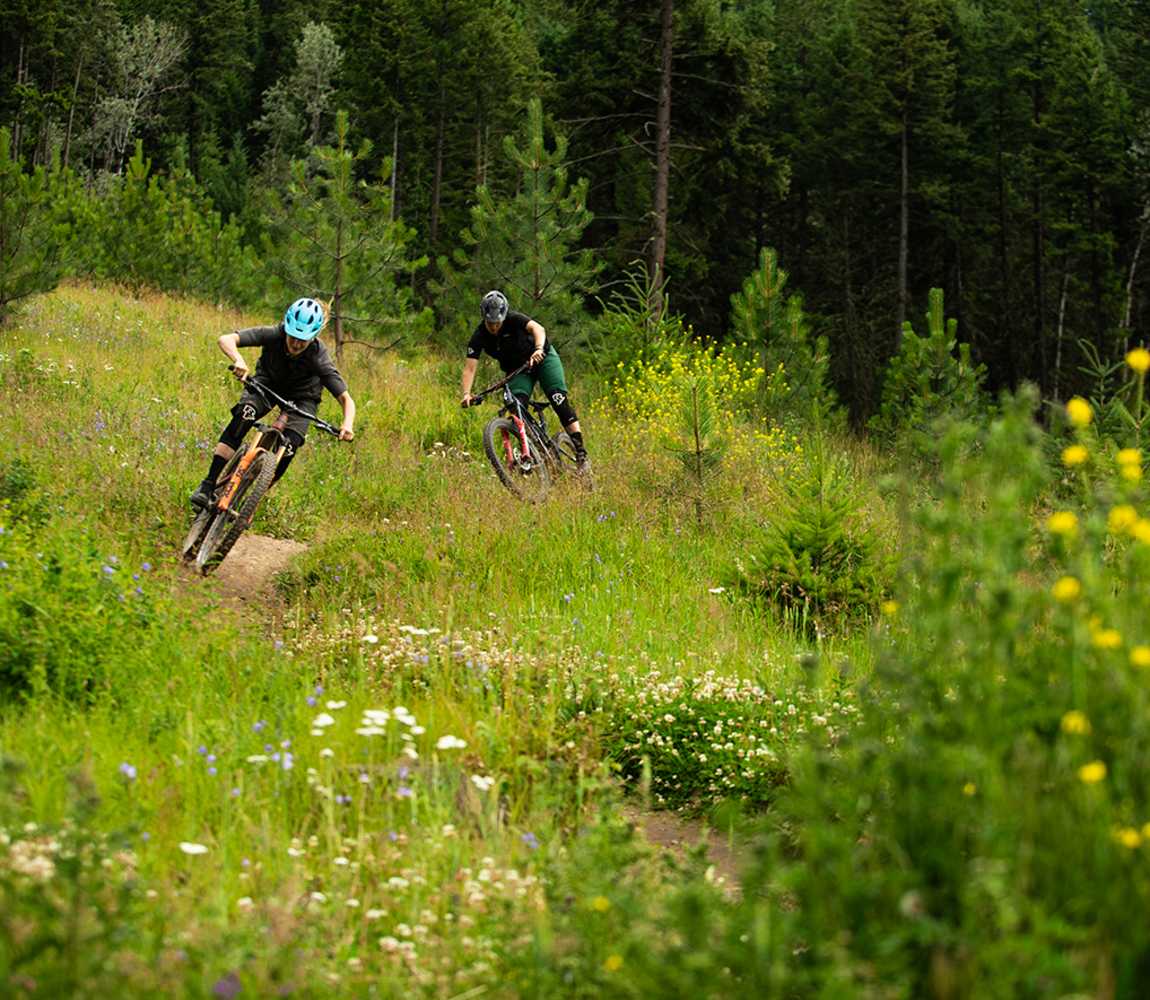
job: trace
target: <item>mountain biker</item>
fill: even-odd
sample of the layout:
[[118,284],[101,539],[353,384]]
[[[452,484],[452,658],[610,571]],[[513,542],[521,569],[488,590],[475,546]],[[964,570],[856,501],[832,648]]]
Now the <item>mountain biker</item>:
[[538,382],[574,446],[577,465],[582,471],[588,467],[587,455],[579,421],[569,398],[562,364],[558,353],[547,339],[546,330],[540,323],[519,312],[510,311],[507,297],[499,290],[491,290],[483,296],[480,306],[482,320],[477,326],[469,342],[461,379],[462,395],[461,405],[465,407],[470,404],[472,387],[480,356],[484,351],[498,360],[503,373],[511,373],[527,362],[531,367],[512,378],[509,389],[526,403]]
[[[355,403],[323,343],[317,339],[328,318],[326,306],[314,299],[302,298],[289,305],[283,321],[275,326],[255,327],[221,335],[218,339],[219,348],[231,360],[233,373],[241,382],[247,379],[250,370],[237,348],[262,347],[255,374],[259,381],[306,412],[313,414],[317,411],[324,387],[337,399],[343,410],[339,439],[349,441],[354,438]],[[270,406],[255,389],[246,386],[215,446],[207,476],[190,496],[191,506],[201,508],[211,505],[218,475],[255,422],[268,412]],[[287,449],[276,468],[273,484],[281,478],[303,442],[310,423],[301,416],[289,414],[284,436]]]

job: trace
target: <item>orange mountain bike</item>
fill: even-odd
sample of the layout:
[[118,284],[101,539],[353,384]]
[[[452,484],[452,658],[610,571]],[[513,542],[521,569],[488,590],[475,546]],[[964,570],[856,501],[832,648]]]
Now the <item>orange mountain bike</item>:
[[284,433],[289,415],[303,416],[322,430],[338,438],[339,429],[284,399],[250,375],[243,383],[258,393],[271,408],[279,406],[280,413],[272,424],[255,423],[252,429],[258,432],[247,448],[237,448],[217,478],[213,503],[199,511],[188,531],[182,547],[182,556],[185,561],[193,562],[199,572],[206,575],[220,564],[252,521],[257,507],[272,484],[277,466],[288,445]]

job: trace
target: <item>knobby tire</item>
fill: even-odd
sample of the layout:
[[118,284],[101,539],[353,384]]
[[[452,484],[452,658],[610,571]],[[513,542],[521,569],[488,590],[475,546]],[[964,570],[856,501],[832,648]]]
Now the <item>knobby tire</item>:
[[201,545],[195,564],[205,576],[222,562],[250,522],[258,505],[271,485],[276,467],[275,456],[265,451],[252,461],[230,506],[230,511],[234,511],[239,515],[233,518],[229,512],[222,512],[217,515]]
[[[486,424],[483,431],[483,440],[485,452],[500,480],[514,495],[530,503],[542,503],[550,491],[550,477],[546,460],[542,454],[537,456],[529,471],[522,471],[517,464],[521,449],[518,432],[513,421],[506,417],[496,417]],[[513,460],[509,466],[504,442],[506,434],[510,440]]]
[[[191,561],[195,558],[212,521],[214,507],[205,507],[198,511],[186,535],[181,551],[182,558],[186,561]],[[218,476],[216,482],[216,488],[213,495],[213,503],[218,492],[230,478],[237,464],[242,457],[243,451],[237,449],[229,459]]]

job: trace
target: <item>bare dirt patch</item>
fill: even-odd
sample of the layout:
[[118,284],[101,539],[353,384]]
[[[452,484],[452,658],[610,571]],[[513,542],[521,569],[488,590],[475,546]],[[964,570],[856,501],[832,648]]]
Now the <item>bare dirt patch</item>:
[[715,874],[733,894],[740,890],[738,844],[701,820],[686,818],[671,812],[643,810],[633,806],[624,806],[623,815],[652,846],[672,852],[676,857],[682,858],[692,849],[703,843],[708,863],[714,868]]
[[273,582],[276,574],[287,568],[293,558],[307,551],[307,546],[303,543],[288,539],[281,539],[257,534],[245,533],[238,540],[232,550],[214,573],[222,597],[228,602],[242,606],[255,602],[265,603],[273,591]]

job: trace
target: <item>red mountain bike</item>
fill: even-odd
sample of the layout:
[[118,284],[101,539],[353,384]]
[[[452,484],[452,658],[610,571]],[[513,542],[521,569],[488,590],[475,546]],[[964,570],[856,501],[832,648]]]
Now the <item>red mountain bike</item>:
[[567,471],[576,472],[577,464],[574,443],[564,429],[550,435],[546,423],[546,412],[550,407],[550,403],[530,400],[525,403],[509,389],[508,384],[517,375],[528,369],[529,364],[525,364],[470,398],[469,406],[477,405],[490,395],[502,389],[503,405],[498,415],[487,422],[483,430],[484,449],[501,482],[514,494],[527,502],[540,503],[547,498],[553,480]]
[[273,424],[254,423],[253,430],[259,431],[246,449],[238,447],[217,478],[213,503],[199,511],[186,536],[181,551],[183,559],[194,563],[198,571],[206,575],[222,562],[242,533],[251,523],[257,507],[272,484],[277,466],[286,449],[287,443],[284,433],[289,415],[303,416],[322,430],[338,438],[339,429],[284,399],[250,375],[243,383],[258,393],[271,408],[279,406],[280,412]]

